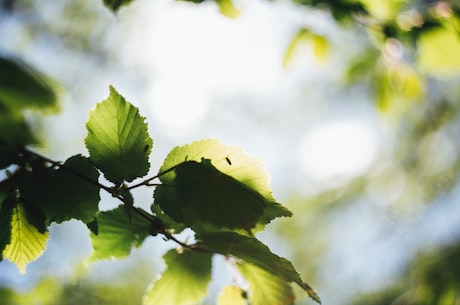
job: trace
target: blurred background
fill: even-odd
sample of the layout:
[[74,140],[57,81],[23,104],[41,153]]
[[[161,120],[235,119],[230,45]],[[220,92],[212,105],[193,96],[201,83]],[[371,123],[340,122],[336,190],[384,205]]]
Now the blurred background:
[[[110,83],[146,117],[154,144],[150,172],[155,173],[170,150],[175,146],[210,137],[219,138],[223,143],[240,145],[263,160],[270,175],[275,197],[295,214],[292,218],[275,220],[259,236],[274,252],[291,260],[304,279],[314,287],[325,304],[418,304],[460,305],[460,112],[460,3],[456,1],[355,0],[319,1],[208,0],[204,1],[138,0],[114,13],[97,0],[0,0],[0,56],[21,60],[49,76],[59,89],[60,113],[44,117],[30,112],[27,117],[34,130],[40,130],[43,144],[33,148],[54,160],[64,160],[76,153],[88,154],[84,146],[85,126],[90,109],[108,96]],[[165,250],[175,246],[157,237],[148,239],[125,260],[87,263],[92,250],[86,225],[71,221],[53,227],[45,254],[28,266],[26,275],[21,275],[15,266],[7,261],[0,262],[0,304],[140,304],[144,289],[164,267],[161,257]],[[226,269],[216,266],[209,296],[202,304],[214,304],[219,287],[228,277]],[[150,190],[136,192],[136,204],[147,209],[152,202]],[[113,209],[118,203],[104,195],[101,209]],[[313,303],[300,290],[298,304]]]

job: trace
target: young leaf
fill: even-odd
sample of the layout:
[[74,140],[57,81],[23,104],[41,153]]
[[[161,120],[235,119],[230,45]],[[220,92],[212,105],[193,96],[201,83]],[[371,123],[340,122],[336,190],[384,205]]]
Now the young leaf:
[[22,274],[24,274],[27,266],[30,262],[35,260],[44,252],[49,235],[48,232],[41,233],[32,225],[27,221],[22,204],[18,204],[12,209],[11,230],[11,238],[10,242],[3,251],[3,257],[14,263],[18,268]]
[[291,284],[265,270],[254,265],[243,262],[237,263],[237,264],[239,270],[243,276],[249,283],[251,305],[264,305],[268,304],[287,305],[293,304],[295,298]]
[[83,221],[85,223],[92,221],[98,211],[99,195],[99,187],[90,181],[98,182],[99,173],[89,161],[89,160],[79,154],[68,159],[60,169],[56,170],[44,167],[40,168],[36,167],[33,172],[18,175],[18,179],[21,199],[27,207],[37,206],[44,214],[48,223],[55,222],[60,223],[67,220],[76,219]]
[[240,287],[234,286],[226,286],[223,290],[219,296],[217,305],[249,305],[248,300],[245,296],[245,291],[243,291]]
[[[270,188],[269,177],[259,159],[249,155],[240,146],[227,146],[214,139],[205,139],[187,145],[176,147],[169,153],[160,169],[160,179],[165,186],[156,188],[154,196],[155,200],[166,213],[172,212],[176,217],[176,221],[182,222],[183,218],[191,216],[184,215],[178,193],[184,192],[173,187],[176,183],[177,170],[170,170],[177,167],[182,184],[186,185],[188,180],[193,180],[192,176],[201,177],[199,180],[191,183],[203,190],[202,195],[198,191],[188,190],[200,196],[207,196],[208,201],[212,200],[210,196],[215,196],[222,203],[215,206],[213,210],[217,210],[224,205],[232,200],[226,199],[219,192],[230,185],[229,189],[244,190],[234,194],[233,199],[239,194],[249,194],[249,201],[260,201],[263,197],[263,211],[256,220],[259,229],[276,217],[291,216],[291,212],[275,201]],[[252,221],[243,224],[246,228],[254,225],[254,215],[258,213],[254,213],[250,216],[243,216]],[[216,182],[210,182],[208,186],[204,175],[213,178],[218,177]],[[239,224],[230,223],[229,227],[238,227]],[[203,160],[210,160],[211,164],[207,161],[203,164]],[[245,211],[239,211],[241,215]],[[239,223],[245,223],[242,219]],[[226,194],[231,192],[225,191]]]
[[100,103],[90,112],[89,119],[86,126],[88,132],[85,142],[87,148],[90,154],[90,158],[94,163],[103,173],[106,178],[117,185],[121,185],[122,181],[131,181],[139,177],[146,175],[149,169],[149,156],[153,142],[148,133],[147,124],[144,122],[145,118],[140,115],[138,109],[128,102],[112,87],[110,87],[110,94],[108,98]]
[[192,305],[197,304],[203,299],[206,294],[208,284],[211,278],[211,262],[212,254],[203,252],[193,251],[185,251],[179,254],[175,248],[165,253],[164,258],[167,268],[160,278],[153,282],[147,290],[144,296],[143,305]]
[[233,232],[222,232],[218,233],[202,234],[198,236],[199,241],[198,246],[199,248],[226,255],[230,254],[258,267],[275,276],[287,282],[293,282],[297,284],[306,291],[309,296],[314,300],[320,303],[319,297],[307,283],[303,282],[298,272],[296,271],[291,262],[284,258],[278,256],[271,252],[269,248],[257,239],[237,234]]
[[130,251],[133,246],[138,247],[142,244],[143,240],[149,235],[149,222],[137,213],[132,213],[131,221],[126,213],[124,206],[120,205],[116,209],[100,213],[97,218],[98,234],[91,233],[91,238],[94,252],[91,258],[93,260],[124,257],[129,255]]

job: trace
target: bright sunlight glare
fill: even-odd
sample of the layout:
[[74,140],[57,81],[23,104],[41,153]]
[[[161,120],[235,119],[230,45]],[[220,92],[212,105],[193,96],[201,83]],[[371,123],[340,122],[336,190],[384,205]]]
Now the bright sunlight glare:
[[322,181],[335,178],[344,179],[350,178],[364,173],[376,158],[378,150],[378,138],[376,132],[369,126],[364,123],[355,121],[337,121],[320,125],[308,132],[302,141],[300,147],[300,163],[304,174],[311,180]]
[[185,130],[189,130],[199,124],[207,112],[209,99],[207,97],[204,90],[199,84],[187,79],[173,78],[166,78],[164,77],[154,83],[151,91],[149,104],[153,116],[158,123],[167,128],[169,134],[180,134]]
[[[150,84],[151,97],[149,101],[152,114],[163,127],[177,135],[188,133],[204,119],[211,101],[222,95],[243,91],[264,92],[278,87],[282,76],[280,60],[283,49],[273,32],[280,31],[276,26],[277,15],[266,3],[256,1],[251,4],[247,4],[239,17],[233,20],[218,13],[216,3],[210,3],[191,7],[189,3],[175,2],[171,3],[160,1],[161,5],[152,2],[152,6],[163,13],[159,14],[142,16],[130,22],[138,24],[129,28],[144,28],[141,32],[128,30],[125,34],[127,41],[123,49],[124,54],[123,59],[129,65],[143,67],[143,71],[147,70],[146,82]],[[277,14],[285,14],[283,10]]]

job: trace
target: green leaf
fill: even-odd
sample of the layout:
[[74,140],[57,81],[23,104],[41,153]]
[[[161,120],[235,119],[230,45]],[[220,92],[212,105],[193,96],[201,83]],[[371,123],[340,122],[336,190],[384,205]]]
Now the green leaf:
[[232,229],[250,229],[254,227],[267,204],[264,197],[241,182],[219,171],[211,164],[210,160],[203,159],[201,163],[190,161],[185,162],[176,167],[175,171],[176,175],[172,186],[168,184],[159,188],[155,193],[156,201],[163,210],[174,219],[196,229],[201,227],[205,224]]
[[219,233],[202,234],[197,237],[200,241],[197,246],[202,249],[226,255],[230,254],[258,267],[279,278],[287,282],[293,282],[297,284],[306,291],[309,296],[314,300],[320,303],[319,297],[307,283],[303,282],[298,272],[296,271],[291,262],[284,258],[278,256],[270,251],[268,247],[258,240],[254,238],[240,235],[232,232],[221,232]]
[[131,221],[126,213],[124,206],[120,205],[116,209],[100,213],[97,218],[98,234],[91,233],[91,238],[94,252],[90,260],[95,260],[113,258],[119,258],[128,256],[132,247],[139,247],[143,241],[149,234],[149,222],[137,213],[132,213]]
[[240,13],[238,9],[234,6],[234,4],[232,0],[215,0],[215,1],[219,8],[220,13],[227,17],[234,19],[238,17]]
[[153,282],[147,290],[143,300],[143,305],[193,305],[197,304],[206,296],[208,284],[211,278],[211,262],[212,254],[203,252],[191,251],[184,250],[181,254],[174,249],[167,252],[163,257],[167,266],[167,268],[160,278]]
[[436,76],[452,76],[459,73],[460,69],[460,58],[458,55],[460,52],[460,38],[458,33],[458,29],[454,25],[446,23],[444,27],[439,28],[422,33],[418,41],[418,57],[417,59],[420,65],[426,72]]
[[246,292],[239,287],[235,286],[226,286],[223,290],[219,296],[218,301],[218,305],[248,305],[248,301],[246,297],[245,296]]
[[171,217],[164,213],[158,205],[153,204],[151,207],[152,212],[158,219],[169,231],[169,233],[173,234],[177,234],[183,231],[186,227],[183,223],[179,223],[173,220]]
[[145,118],[140,115],[138,109],[128,102],[112,87],[110,87],[110,94],[108,98],[97,105],[95,109],[90,112],[89,119],[86,126],[88,132],[85,142],[87,148],[90,154],[90,158],[94,163],[103,173],[106,178],[117,185],[121,185],[123,181],[131,181],[139,177],[146,175],[149,169],[149,156],[153,142],[148,133],[147,124],[144,122]]
[[44,214],[48,223],[55,222],[59,223],[73,219],[77,219],[87,223],[92,221],[98,211],[98,204],[100,199],[99,192],[100,190],[97,184],[99,173],[89,161],[89,160],[79,154],[68,159],[57,171],[49,168],[36,168],[31,172],[19,175],[18,180],[19,186],[21,193],[21,200],[28,206],[34,206],[40,209]]
[[[13,211],[15,204],[14,198],[7,196],[3,196],[0,200],[0,261],[3,257],[3,251],[10,242],[11,238],[11,223]],[[4,195],[6,194],[1,194]]]
[[241,273],[248,282],[251,293],[250,297],[251,305],[265,305],[269,304],[284,305],[289,305],[294,303],[295,298],[293,290],[291,285],[283,279],[272,274],[263,269],[251,264],[241,262],[237,264],[238,268]]
[[271,191],[268,174],[266,173],[260,160],[245,153],[243,149],[237,146],[227,146],[214,139],[206,139],[175,148],[169,153],[160,169],[160,179],[164,185],[156,188],[154,196],[157,204],[177,222],[183,222],[198,230],[222,227],[233,229],[239,228],[250,229],[258,225],[264,225],[276,217],[292,215],[287,209],[275,201]]
[[103,0],[104,4],[110,9],[114,12],[117,12],[121,6],[124,6],[129,4],[135,0]]
[[46,109],[51,109],[56,110],[57,106],[57,97],[47,78],[31,67],[19,61],[5,58],[0,56],[0,80],[0,101],[16,112],[25,108]]
[[23,114],[5,107],[0,100],[0,148],[2,151],[0,157],[0,163],[4,165],[0,166],[4,168],[12,163],[17,152],[17,147],[23,147],[30,144],[35,144],[39,142],[36,139],[26,121]]
[[7,259],[16,265],[22,274],[24,274],[27,266],[30,262],[35,260],[44,252],[49,235],[48,232],[41,233],[32,225],[28,222],[25,213],[24,208],[21,204],[17,204],[13,209],[11,224],[11,238],[10,242],[3,251],[3,257]]

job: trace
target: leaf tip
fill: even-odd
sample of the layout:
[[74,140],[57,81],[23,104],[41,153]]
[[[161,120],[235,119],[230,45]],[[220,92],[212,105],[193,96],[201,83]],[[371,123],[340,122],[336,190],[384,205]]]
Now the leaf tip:
[[315,292],[311,286],[304,282],[302,284],[302,288],[305,290],[309,297],[319,304],[322,304],[319,295]]

